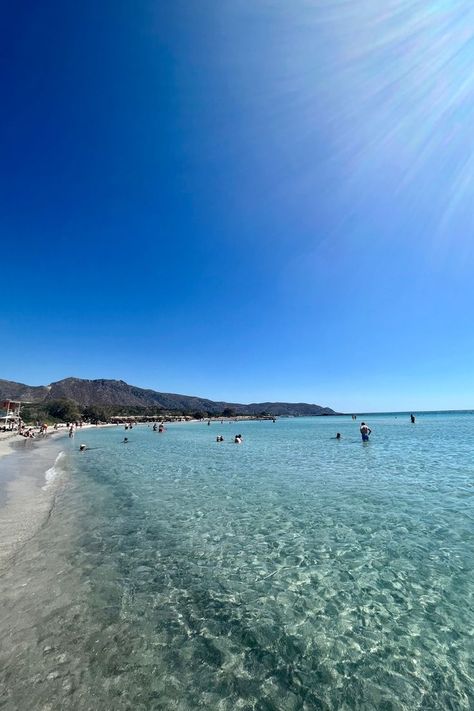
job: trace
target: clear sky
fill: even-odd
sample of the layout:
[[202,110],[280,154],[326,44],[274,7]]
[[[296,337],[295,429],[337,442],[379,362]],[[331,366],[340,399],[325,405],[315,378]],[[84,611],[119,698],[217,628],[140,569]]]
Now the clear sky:
[[68,376],[118,378],[143,387],[242,402],[271,400],[310,401],[344,410],[474,408],[474,4],[469,0],[170,0],[34,1],[2,3],[0,55],[0,232],[1,238],[0,377],[39,385]]

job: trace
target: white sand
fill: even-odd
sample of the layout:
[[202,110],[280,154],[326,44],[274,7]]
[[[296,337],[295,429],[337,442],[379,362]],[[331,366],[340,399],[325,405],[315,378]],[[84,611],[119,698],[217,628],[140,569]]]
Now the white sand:
[[40,439],[36,441],[11,433],[0,433],[0,510],[0,571],[12,562],[16,553],[35,533],[50,514],[59,482],[52,486],[44,489],[46,470],[54,465],[54,461],[58,453],[57,447],[42,451],[37,467],[29,469],[23,467],[24,460],[19,454],[25,449],[35,448],[48,440]]
[[[52,469],[61,447],[58,446],[43,449],[43,444],[61,437],[67,439],[68,428],[64,426],[56,430],[50,427],[47,437],[26,438],[11,432],[0,432],[0,478],[0,571],[13,562],[15,555],[32,537],[49,516],[54,505],[56,494],[62,483],[62,476],[56,476],[47,480],[46,473]],[[34,449],[37,453],[35,467],[23,469],[24,459],[18,455],[23,449]],[[84,425],[75,431],[75,438],[78,447],[82,431],[98,427],[116,427],[116,425]],[[12,456],[7,462],[4,458],[8,455]]]

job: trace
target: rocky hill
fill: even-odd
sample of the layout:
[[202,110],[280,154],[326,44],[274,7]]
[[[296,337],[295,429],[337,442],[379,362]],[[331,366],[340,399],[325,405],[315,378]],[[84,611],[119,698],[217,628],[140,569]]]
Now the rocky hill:
[[31,386],[24,384],[0,379],[0,401],[7,399],[24,401],[25,402],[33,402],[40,401],[46,398],[49,391],[47,386]]
[[336,414],[332,409],[314,404],[271,402],[246,404],[219,402],[199,397],[160,392],[136,387],[119,380],[89,380],[74,378],[67,378],[44,386],[30,386],[0,379],[0,400],[13,399],[29,402],[37,402],[64,399],[72,400],[81,406],[130,406],[155,407],[159,410],[174,410],[190,412],[199,411],[220,414],[227,408],[232,409],[237,414],[251,414],[265,412],[271,415],[331,415]]

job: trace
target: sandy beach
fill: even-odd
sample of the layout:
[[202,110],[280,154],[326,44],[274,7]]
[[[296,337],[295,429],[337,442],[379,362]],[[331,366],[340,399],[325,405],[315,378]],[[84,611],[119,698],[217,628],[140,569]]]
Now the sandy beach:
[[26,439],[20,436],[15,433],[7,432],[0,432],[0,458],[1,458],[11,453],[14,449],[15,444],[25,440]]
[[[17,552],[27,543],[50,516],[58,490],[62,484],[67,466],[67,454],[63,452],[63,443],[69,442],[67,426],[63,424],[57,431],[51,428],[46,437],[27,438],[12,432],[0,432],[0,572],[8,566]],[[76,430],[74,440],[79,447],[81,433],[100,428],[120,428],[115,424],[106,424],[96,425],[86,424]]]
[[[64,426],[57,430],[52,429],[46,437],[27,438],[11,432],[0,432],[0,572],[9,565],[18,551],[30,540],[49,517],[54,506],[54,501],[66,470],[67,455],[63,452],[63,442],[67,441],[68,428]],[[97,427],[92,425],[84,425],[77,433],[77,439],[80,431]]]
[[37,441],[9,433],[0,433],[0,571],[6,567],[19,549],[31,538],[48,517],[53,506],[59,479],[54,482],[50,476],[51,485],[47,485],[46,472],[53,468],[60,449],[60,443],[53,437]]

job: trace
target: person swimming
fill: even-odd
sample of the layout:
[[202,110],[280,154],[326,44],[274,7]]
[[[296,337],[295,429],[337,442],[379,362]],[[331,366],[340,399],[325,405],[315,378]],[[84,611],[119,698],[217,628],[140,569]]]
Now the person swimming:
[[338,432],[336,435],[336,439],[339,440],[341,439],[341,433]]
[[128,443],[128,441],[129,441],[127,437],[124,437],[124,439],[122,443]]
[[242,442],[242,436],[240,435],[236,435],[234,439],[234,443],[239,444],[243,443]]
[[369,440],[369,435],[371,434],[371,430],[365,422],[362,422],[360,426],[360,430],[361,436],[363,442],[368,442]]

